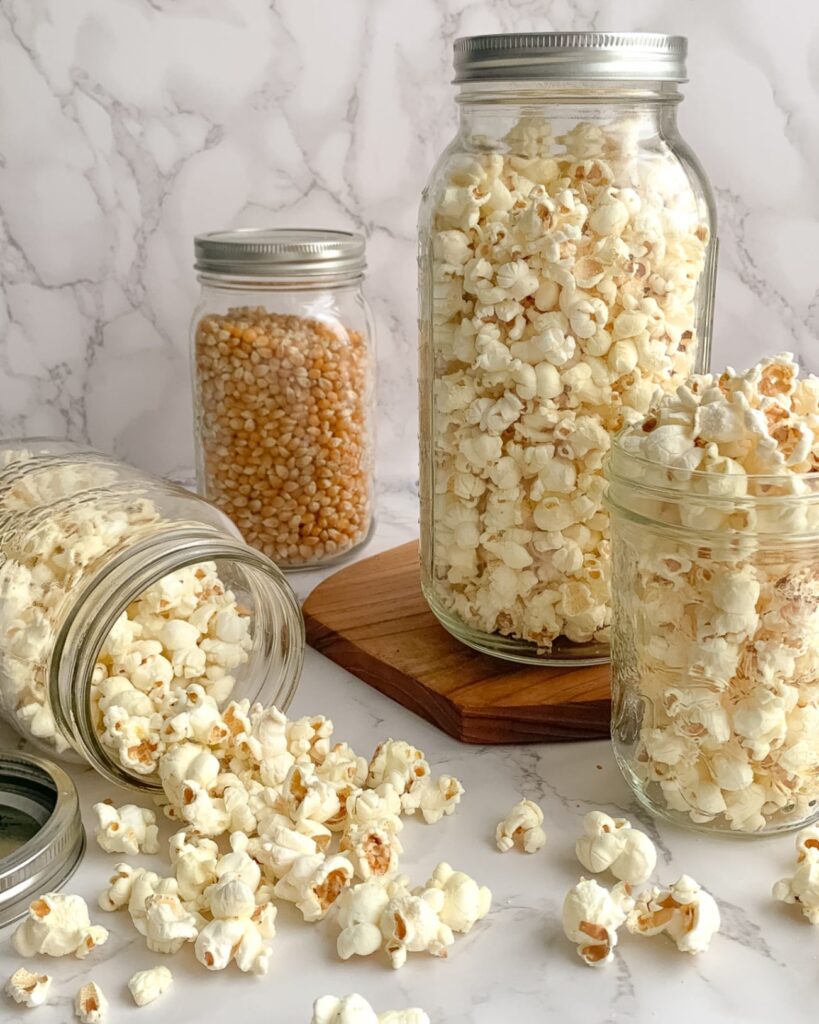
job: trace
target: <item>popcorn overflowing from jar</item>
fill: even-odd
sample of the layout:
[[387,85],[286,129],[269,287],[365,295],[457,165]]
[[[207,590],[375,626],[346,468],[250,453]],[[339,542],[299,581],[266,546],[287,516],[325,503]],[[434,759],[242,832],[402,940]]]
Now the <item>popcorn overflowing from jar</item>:
[[706,214],[682,167],[669,150],[648,151],[632,122],[582,123],[554,138],[548,121],[525,117],[507,134],[505,151],[459,155],[449,163],[431,218],[431,348],[429,372],[433,379],[430,449],[435,466],[429,543],[432,547],[432,602],[476,632],[522,639],[548,654],[558,637],[580,645],[605,645],[609,637],[609,523],[603,504],[603,465],[613,432],[643,416],[656,388],[669,389],[695,368],[698,285],[705,269],[709,237]]
[[616,561],[614,568],[613,691],[615,748],[627,778],[654,810],[706,827],[744,832],[790,828],[817,815],[819,793],[819,378],[800,375],[791,355],[765,359],[744,373],[695,376],[672,393],[657,396],[643,421],[627,429],[614,445],[610,473],[610,502]]

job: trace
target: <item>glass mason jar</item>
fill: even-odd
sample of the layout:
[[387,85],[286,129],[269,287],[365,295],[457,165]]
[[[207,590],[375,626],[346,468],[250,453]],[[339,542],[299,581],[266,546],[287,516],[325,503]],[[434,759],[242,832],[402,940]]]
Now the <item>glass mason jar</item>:
[[303,659],[304,627],[296,597],[273,562],[247,545],[226,516],[199,496],[81,445],[49,439],[25,439],[0,443],[0,713],[27,739],[47,752],[86,761],[110,780],[134,788],[160,790],[156,769],[161,747],[156,738],[163,711],[173,705],[174,689],[198,684],[221,704],[245,698],[287,708],[296,689]]
[[435,615],[456,638],[481,651],[518,661],[561,665],[600,663],[609,657],[609,520],[603,505],[603,464],[613,433],[644,414],[655,388],[671,389],[693,371],[707,368],[716,260],[714,200],[701,167],[676,130],[686,44],[683,38],[641,34],[553,33],[466,38],[454,44],[461,125],[439,161],[424,192],[419,223],[420,288],[421,558],[423,591]]
[[362,236],[334,231],[243,229],[197,236],[195,241],[196,267],[203,294],[193,317],[192,339],[199,490],[237,524],[245,540],[286,569],[304,569],[338,562],[368,541],[374,529],[374,434],[375,356],[371,316],[362,292],[366,250]]
[[615,439],[608,468],[613,560],[612,695],[612,737],[617,761],[639,800],[654,813],[683,825],[736,834],[775,832],[802,826],[819,814],[819,648],[819,475],[737,476],[669,469],[630,453]]

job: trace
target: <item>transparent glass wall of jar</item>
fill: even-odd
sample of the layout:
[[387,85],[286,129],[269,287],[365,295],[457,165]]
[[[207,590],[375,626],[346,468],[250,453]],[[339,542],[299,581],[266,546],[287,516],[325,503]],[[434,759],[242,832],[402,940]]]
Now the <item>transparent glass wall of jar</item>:
[[341,232],[245,230],[200,236],[195,242],[202,299],[194,314],[192,337],[199,489],[237,524],[245,540],[286,569],[301,569],[338,562],[368,541],[374,528],[374,479],[375,357],[371,317],[362,292],[364,245],[362,237]]
[[612,695],[612,740],[619,765],[639,800],[655,814],[685,826],[736,835],[763,834],[801,827],[816,818],[819,805],[819,659],[814,638],[819,630],[819,473],[741,476],[676,470],[633,456],[616,439],[610,460],[608,502],[611,515],[613,560]]
[[113,781],[136,788],[158,789],[157,765],[172,738],[162,730],[171,714],[213,700],[222,708],[233,699],[288,707],[299,679],[304,645],[303,622],[294,594],[275,564],[243,542],[227,516],[195,494],[80,445],[48,439],[24,439],[0,444],[0,712],[25,738],[50,754],[87,761]]
[[[441,157],[424,192],[419,223],[420,268],[421,552],[423,591],[437,618],[461,641],[486,652],[519,661],[560,664],[593,663],[608,658],[610,618],[609,527],[602,468],[612,436],[623,424],[643,415],[655,387],[669,388],[708,364],[715,261],[715,207],[703,170],[676,130],[684,41],[665,37],[611,37],[591,32],[570,64],[562,35],[500,38],[519,41],[520,65],[515,64],[513,43],[500,44],[505,56],[501,67],[469,63],[475,53],[492,53],[493,37],[456,43],[460,118],[459,133]],[[670,62],[657,68],[657,48]]]

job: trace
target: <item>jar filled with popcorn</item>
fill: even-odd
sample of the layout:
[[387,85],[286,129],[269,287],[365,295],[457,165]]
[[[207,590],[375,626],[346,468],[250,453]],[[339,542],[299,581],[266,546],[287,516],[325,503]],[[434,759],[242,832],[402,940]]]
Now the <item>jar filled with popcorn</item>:
[[676,392],[656,397],[645,420],[626,429],[612,444],[607,499],[612,521],[613,578],[612,681],[612,737],[619,764],[639,799],[657,814],[686,825],[735,833],[765,833],[801,826],[819,815],[819,377],[802,376],[789,356],[765,360],[745,373],[695,376]]
[[190,750],[233,723],[239,731],[248,705],[257,701],[286,708],[295,692],[303,659],[304,627],[296,598],[280,571],[269,559],[246,544],[226,515],[197,495],[80,445],[47,438],[0,443],[0,713],[28,740],[49,753],[85,760],[110,780],[131,787],[160,790],[160,758],[184,740]]
[[199,235],[195,240],[196,266],[203,295],[194,315],[192,335],[199,489],[237,524],[245,540],[286,569],[306,569],[342,560],[369,540],[374,527],[374,430],[375,356],[371,318],[362,290],[366,248],[362,236],[338,231],[244,229]]
[[420,218],[421,563],[424,594],[437,617],[461,641],[486,652],[519,661],[572,665],[608,659],[610,623],[610,543],[603,468],[614,432],[644,415],[655,389],[671,390],[692,372],[707,367],[715,266],[714,203],[704,172],[676,130],[687,42],[679,37],[591,32],[472,37],[454,44],[460,123],[457,136],[441,157],[423,196]]

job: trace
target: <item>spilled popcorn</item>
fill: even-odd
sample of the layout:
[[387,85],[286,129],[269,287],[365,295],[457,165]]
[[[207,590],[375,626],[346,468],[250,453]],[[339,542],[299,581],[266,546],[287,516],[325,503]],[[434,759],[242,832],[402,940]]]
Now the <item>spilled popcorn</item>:
[[128,988],[137,1006],[142,1007],[156,1000],[166,991],[173,981],[172,973],[166,966],[158,966],[153,968],[134,973],[128,981]]
[[92,981],[83,985],[76,995],[74,1005],[75,1016],[84,1024],[103,1024],[107,1018],[109,1005],[107,999],[99,985]]
[[430,1019],[424,1011],[416,1008],[394,1011],[377,1014],[363,997],[355,993],[344,997],[324,996],[315,1001],[310,1024],[430,1024]]
[[628,120],[606,126],[583,122],[563,136],[554,136],[549,122],[526,116],[507,134],[503,151],[474,153],[451,159],[431,210],[431,325],[429,374],[434,378],[430,446],[435,468],[424,518],[433,570],[430,585],[442,608],[476,630],[524,639],[547,651],[560,636],[579,644],[609,641],[609,517],[602,504],[605,486],[602,470],[613,432],[643,416],[655,391],[687,377],[695,365],[698,288],[705,269],[710,230],[684,168],[667,152],[648,152]]
[[634,906],[634,901],[626,884],[620,882],[610,891],[595,881],[582,878],[566,896],[563,904],[562,917],[563,930],[567,938],[576,945],[578,954],[587,965],[597,967],[612,962],[618,939],[617,931],[626,921]]
[[718,932],[720,925],[720,915],[715,899],[689,876],[684,875],[668,889],[653,887],[637,898],[627,920],[627,927],[630,932],[646,936],[665,934],[674,942],[680,951],[694,954],[707,951],[714,935]]
[[27,915],[12,934],[12,945],[21,956],[28,957],[43,955],[58,957],[73,955],[80,959],[86,958],[93,949],[105,943],[108,938],[108,930],[101,926],[92,925],[86,903],[80,896],[53,892],[41,895],[29,905]]
[[653,872],[657,861],[656,849],[647,835],[633,828],[628,820],[621,818],[614,819],[602,812],[593,811],[585,815],[583,822],[584,834],[576,843],[576,855],[582,866],[594,874],[609,870],[618,880],[634,885],[645,882]]
[[[634,780],[658,806],[698,823],[746,833],[807,821],[814,814],[819,792],[819,571],[815,553],[819,526],[819,477],[808,476],[819,470],[819,377],[799,375],[797,363],[787,354],[764,360],[743,373],[695,376],[674,393],[657,396],[645,421],[628,429],[618,441],[612,460],[610,499],[617,513],[617,643],[628,655],[615,660],[614,686],[622,693],[612,734]],[[632,513],[649,520],[635,525]]]
[[[333,723],[321,716],[290,720],[276,708],[231,701],[221,710],[215,698],[194,681],[168,706],[162,726],[163,750],[157,764],[166,815],[182,826],[170,839],[168,876],[124,862],[117,864],[98,902],[105,911],[125,910],[152,952],[175,953],[191,942],[196,958],[207,970],[218,971],[233,963],[243,972],[262,975],[268,972],[277,911],[273,899],[293,902],[306,922],[320,922],[333,910],[341,959],[384,951],[393,968],[402,966],[411,952],[444,957],[456,934],[467,932],[490,911],[491,892],[466,875],[441,862],[424,885],[413,890],[407,877],[400,874],[402,814],[419,813],[430,824],[455,811],[464,789],[451,775],[433,776],[422,751],[405,742],[389,739],[379,744],[369,762],[344,743],[333,743]],[[96,812],[115,837],[107,846],[119,853],[129,828],[131,848],[146,851],[153,814],[131,805],[119,808],[100,803]]]
[[11,975],[6,984],[5,992],[16,1003],[32,1009],[42,1005],[46,1002],[54,978],[46,974],[36,974],[24,968],[20,968]]
[[810,923],[815,925],[819,924],[819,826],[810,826],[796,835],[796,867],[792,876],[781,879],[774,885],[772,893],[774,898],[790,904],[796,904]]
[[514,806],[504,820],[496,826],[496,842],[500,852],[508,852],[517,844],[527,853],[535,853],[546,844],[546,834],[542,827],[544,819],[543,810],[531,800],[523,799]]

